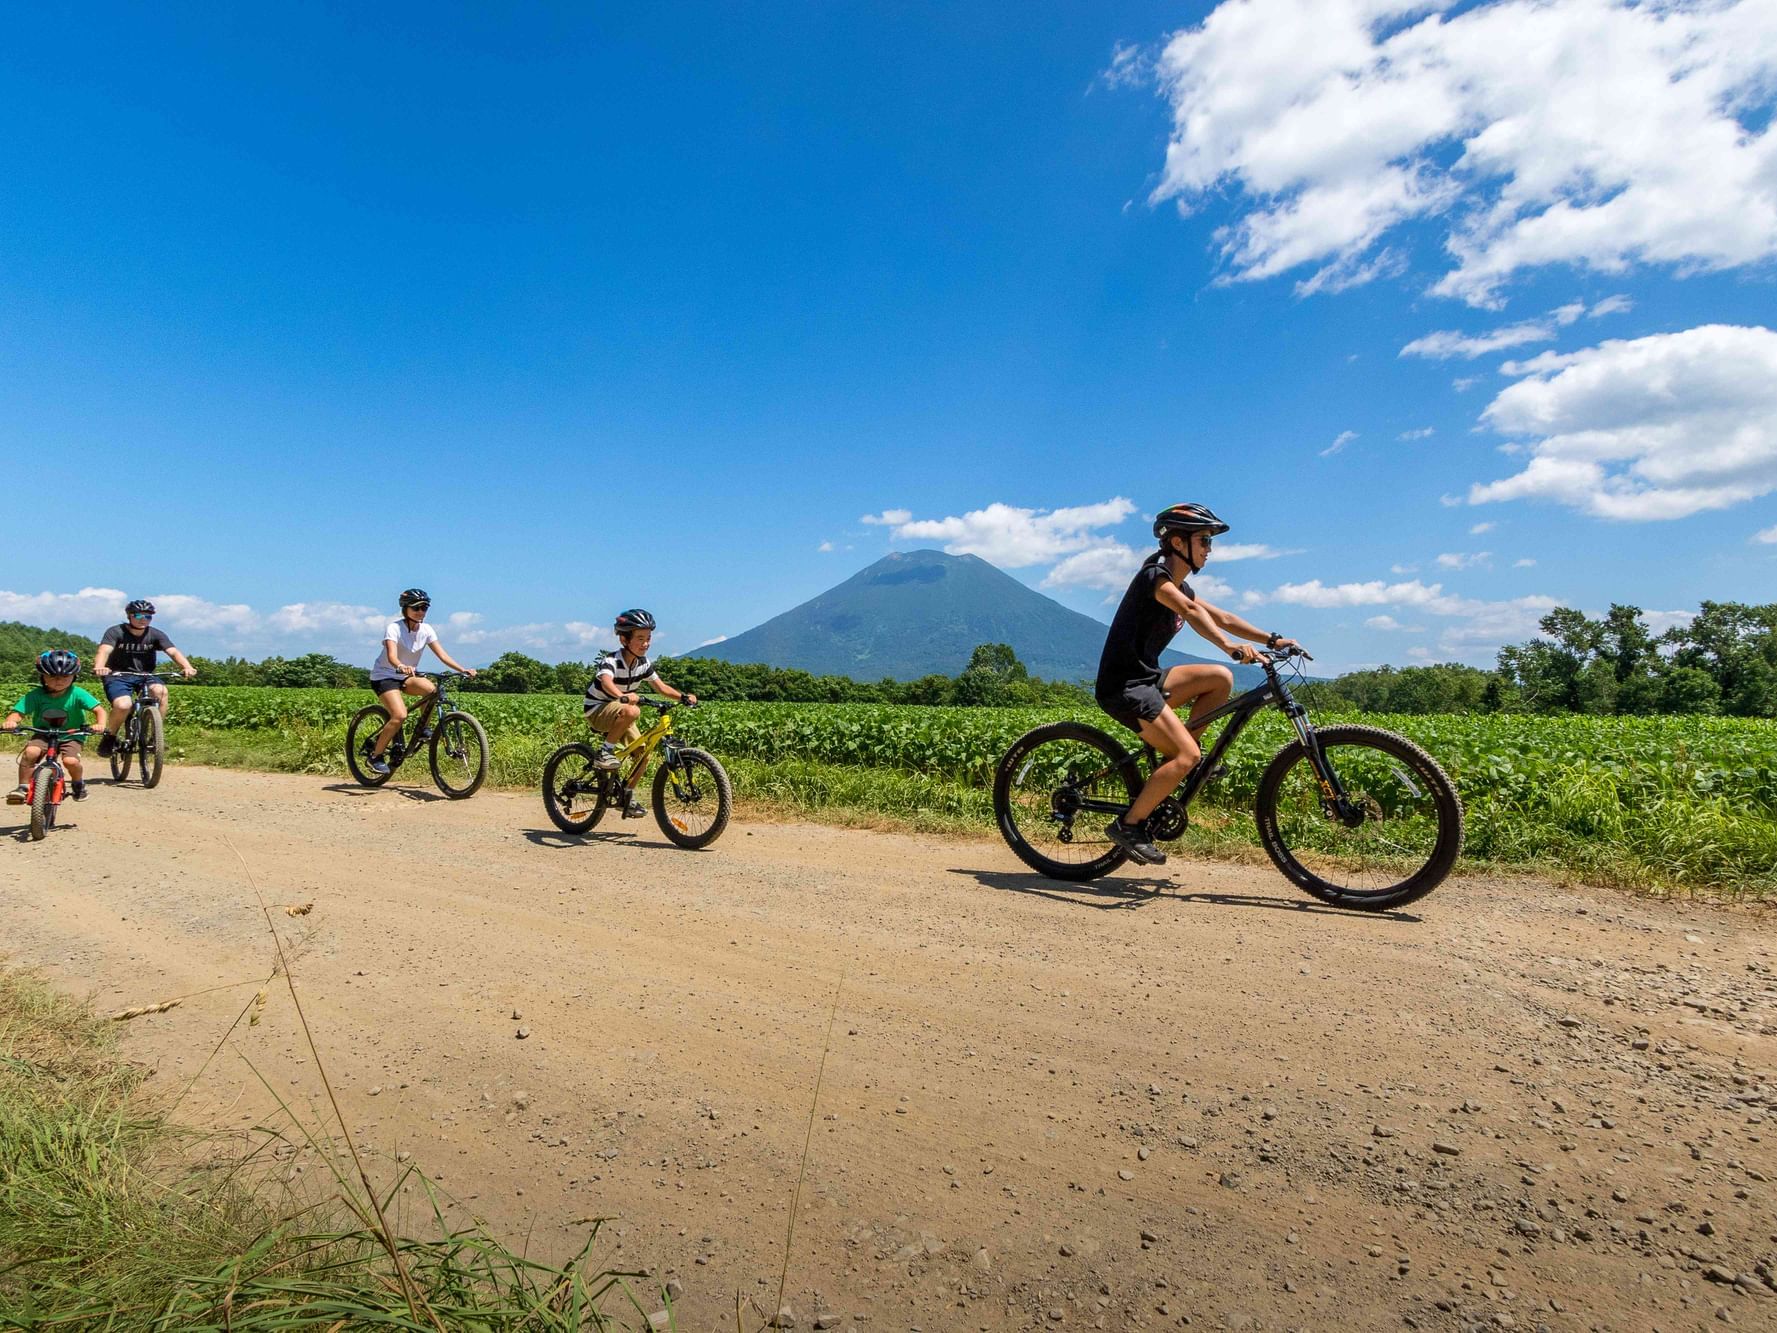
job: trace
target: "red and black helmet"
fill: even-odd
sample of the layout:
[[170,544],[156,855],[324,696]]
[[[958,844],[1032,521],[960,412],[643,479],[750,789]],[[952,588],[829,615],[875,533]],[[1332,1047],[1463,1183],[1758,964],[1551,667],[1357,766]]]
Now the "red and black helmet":
[[1206,506],[1194,503],[1180,503],[1162,510],[1154,520],[1153,535],[1162,542],[1171,534],[1187,534],[1202,531],[1214,536],[1228,532],[1231,527]]

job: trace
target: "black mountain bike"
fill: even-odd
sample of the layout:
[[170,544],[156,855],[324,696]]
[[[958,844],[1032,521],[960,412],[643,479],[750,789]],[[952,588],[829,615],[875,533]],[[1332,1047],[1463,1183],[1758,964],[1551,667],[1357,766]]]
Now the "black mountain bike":
[[430,675],[438,688],[410,712],[403,731],[394,736],[382,756],[391,771],[378,774],[369,764],[370,749],[390,714],[379,702],[360,709],[349,724],[346,745],[347,764],[354,778],[363,786],[378,787],[388,782],[405,758],[427,747],[431,773],[439,789],[452,799],[465,799],[475,794],[486,778],[489,759],[488,740],[482,724],[471,714],[453,708],[446,682],[459,678],[461,673],[451,672]]
[[138,762],[139,779],[145,788],[154,788],[161,779],[165,758],[164,720],[159,706],[148,692],[148,686],[159,679],[151,673],[115,671],[111,676],[129,681],[134,704],[118,730],[110,760],[111,773],[116,782],[128,781],[132,765]]
[[[1463,845],[1463,808],[1453,785],[1434,758],[1403,736],[1353,723],[1316,728],[1278,670],[1301,650],[1260,651],[1266,682],[1230,700],[1192,726],[1197,732],[1226,717],[1227,725],[1178,791],[1168,796],[1147,820],[1147,833],[1158,842],[1176,839],[1186,831],[1190,801],[1223,771],[1220,761],[1256,713],[1274,705],[1288,717],[1297,735],[1269,763],[1256,788],[1255,815],[1262,844],[1274,864],[1294,884],[1320,900],[1343,907],[1380,910],[1401,906],[1428,894],[1450,873]],[[1036,728],[1018,739],[997,766],[993,801],[999,828],[1013,851],[1030,867],[1060,880],[1087,881],[1116,870],[1129,856],[1106,836],[1105,826],[1128,809],[1158,757],[1151,747],[1140,748],[1148,767],[1099,728],[1066,720]]]

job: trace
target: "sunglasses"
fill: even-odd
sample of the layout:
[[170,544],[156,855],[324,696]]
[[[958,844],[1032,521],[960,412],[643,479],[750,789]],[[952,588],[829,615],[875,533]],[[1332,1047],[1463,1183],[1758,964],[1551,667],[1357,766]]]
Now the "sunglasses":
[[128,618],[133,621],[149,621],[153,619],[153,614],[133,613]]

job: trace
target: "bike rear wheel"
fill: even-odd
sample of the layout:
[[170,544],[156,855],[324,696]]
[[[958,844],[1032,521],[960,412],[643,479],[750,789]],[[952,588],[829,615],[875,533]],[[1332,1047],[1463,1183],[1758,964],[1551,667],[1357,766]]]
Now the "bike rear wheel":
[[732,810],[732,792],[729,777],[716,759],[703,750],[687,747],[678,749],[678,764],[659,763],[653,783],[652,801],[658,825],[669,840],[681,848],[696,849],[708,846],[725,830]]
[[1127,806],[1141,789],[1142,779],[1133,757],[1104,732],[1079,722],[1059,722],[1036,728],[1015,741],[998,765],[993,792],[994,811],[1003,838],[1022,862],[1041,873],[1062,880],[1087,881],[1109,873],[1129,859],[1104,831],[1113,814],[1081,809],[1084,800]]
[[556,750],[545,763],[541,782],[544,805],[551,822],[564,832],[577,835],[585,833],[598,823],[607,808],[601,794],[602,777],[594,765],[595,751],[585,743],[571,743]]
[[367,787],[378,787],[388,782],[393,772],[379,774],[369,767],[368,749],[389,719],[388,711],[378,703],[364,707],[356,714],[349,725],[346,741],[346,757],[349,770],[356,781]]
[[140,711],[140,775],[143,786],[150,789],[156,786],[161,779],[165,756],[164,724],[159,707],[155,705],[146,705]]
[[1288,880],[1318,899],[1334,905],[1365,910],[1385,910],[1405,905],[1433,891],[1451,871],[1463,844],[1463,808],[1453,785],[1434,758],[1406,738],[1365,725],[1338,725],[1318,730],[1320,748],[1362,821],[1350,825],[1327,813],[1318,776],[1299,740],[1278,752],[1261,778],[1256,797],[1256,823],[1266,852]]
[[54,822],[55,806],[52,794],[57,778],[52,766],[45,765],[39,767],[33,774],[30,801],[30,814],[29,831],[32,840],[42,840]]
[[128,780],[137,747],[137,719],[133,715],[124,721],[114,739],[114,747],[109,759],[111,772],[115,782],[123,782]]
[[450,711],[440,719],[430,740],[429,763],[436,784],[450,799],[465,799],[475,794],[484,781],[488,770],[488,741],[484,728],[476,718],[466,712]]

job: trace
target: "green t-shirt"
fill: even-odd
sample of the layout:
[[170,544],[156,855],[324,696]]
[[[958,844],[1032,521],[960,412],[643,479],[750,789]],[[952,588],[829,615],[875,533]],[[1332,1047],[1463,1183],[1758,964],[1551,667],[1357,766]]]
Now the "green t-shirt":
[[68,719],[65,727],[70,730],[86,726],[93,710],[99,707],[98,699],[76,685],[58,695],[52,695],[40,685],[33,688],[17,701],[12,710],[23,715],[28,725],[41,727],[45,725],[42,714],[46,711],[66,711]]

